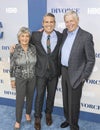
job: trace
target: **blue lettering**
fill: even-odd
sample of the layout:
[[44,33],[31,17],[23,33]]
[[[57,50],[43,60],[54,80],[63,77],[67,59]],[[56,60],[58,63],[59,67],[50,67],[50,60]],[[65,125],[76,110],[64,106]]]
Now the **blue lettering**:
[[10,73],[10,70],[8,69],[3,69],[3,73]]
[[3,84],[5,82],[1,79],[0,78],[0,83]]
[[93,84],[100,85],[100,80],[87,80],[86,83],[91,84]]
[[96,58],[100,58],[100,53],[96,53],[95,56]]
[[4,94],[11,95],[16,95],[16,92],[8,91],[4,91]]
[[65,13],[69,10],[73,10],[77,12],[78,14],[80,11],[80,9],[78,8],[52,8],[51,11],[53,13]]
[[81,103],[81,105],[80,103],[81,107],[93,109],[98,110],[100,110],[100,106],[98,105],[89,104],[85,103]]
[[0,22],[0,39],[4,38],[3,37],[3,33],[2,29],[3,27],[2,22]]
[[9,50],[9,46],[2,46],[2,50]]

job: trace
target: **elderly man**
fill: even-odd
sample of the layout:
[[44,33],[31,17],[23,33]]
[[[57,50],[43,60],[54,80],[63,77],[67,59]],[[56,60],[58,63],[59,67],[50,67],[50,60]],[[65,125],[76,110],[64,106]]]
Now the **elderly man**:
[[66,119],[61,125],[61,128],[66,128],[64,127],[70,126],[70,130],[79,130],[78,120],[79,118],[80,105],[80,101],[82,93],[82,87],[85,81],[86,80],[88,79],[93,69],[94,64],[95,62],[95,58],[94,45],[92,35],[88,32],[80,28],[78,24],[79,24],[79,19],[78,14],[74,11],[70,10],[72,11],[68,11],[64,16],[64,19],[66,27],[66,29],[64,29],[63,34],[62,44],[60,50],[60,56],[62,68],[61,70],[62,74],[62,85],[63,97],[64,115]]

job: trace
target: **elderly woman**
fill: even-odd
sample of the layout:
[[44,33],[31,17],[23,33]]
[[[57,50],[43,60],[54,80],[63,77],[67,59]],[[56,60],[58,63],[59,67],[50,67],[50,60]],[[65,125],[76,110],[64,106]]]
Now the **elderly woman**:
[[36,50],[35,46],[30,43],[29,44],[31,34],[28,28],[24,27],[22,27],[19,31],[17,37],[18,35],[18,40],[19,44],[16,45],[15,49],[13,54],[11,54],[10,59],[10,66],[11,84],[11,85],[13,89],[16,85],[16,122],[14,128],[15,130],[19,130],[20,129],[20,125],[22,117],[22,113],[24,104],[24,99],[26,96],[26,121],[30,122],[31,120],[31,116],[30,116],[32,109],[32,104],[34,91],[35,83],[35,66],[37,58],[36,57]]

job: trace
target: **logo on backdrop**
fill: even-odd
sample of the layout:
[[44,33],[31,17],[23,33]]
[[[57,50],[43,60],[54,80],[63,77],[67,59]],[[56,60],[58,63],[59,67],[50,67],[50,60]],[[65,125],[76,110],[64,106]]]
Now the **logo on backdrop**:
[[4,84],[4,80],[2,79],[0,79],[0,84]]
[[96,52],[98,53],[95,54],[96,58],[100,58],[100,53]]
[[80,13],[80,8],[51,8],[51,12],[54,13],[65,13],[70,10],[77,11],[75,12]]
[[9,50],[10,47],[8,46],[3,46],[5,45],[1,46],[1,49],[5,51],[5,50]]
[[100,105],[99,104],[97,105],[85,103],[81,103],[81,105],[80,103],[81,107],[86,108],[93,110],[93,109],[98,110],[100,110]]
[[0,22],[0,39],[4,38],[3,37],[3,25],[1,21]]
[[91,14],[94,15],[100,15],[100,8],[88,8],[87,13],[91,15]]
[[[88,84],[92,84],[99,85],[100,87],[100,80],[89,79],[85,82]],[[94,85],[94,87],[95,87],[95,86]]]

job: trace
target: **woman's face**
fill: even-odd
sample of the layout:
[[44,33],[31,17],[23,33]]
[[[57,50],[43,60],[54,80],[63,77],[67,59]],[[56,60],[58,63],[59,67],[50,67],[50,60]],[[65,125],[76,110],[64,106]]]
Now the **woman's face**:
[[28,45],[29,43],[30,37],[28,33],[23,33],[18,37],[20,38],[18,38],[21,45]]

